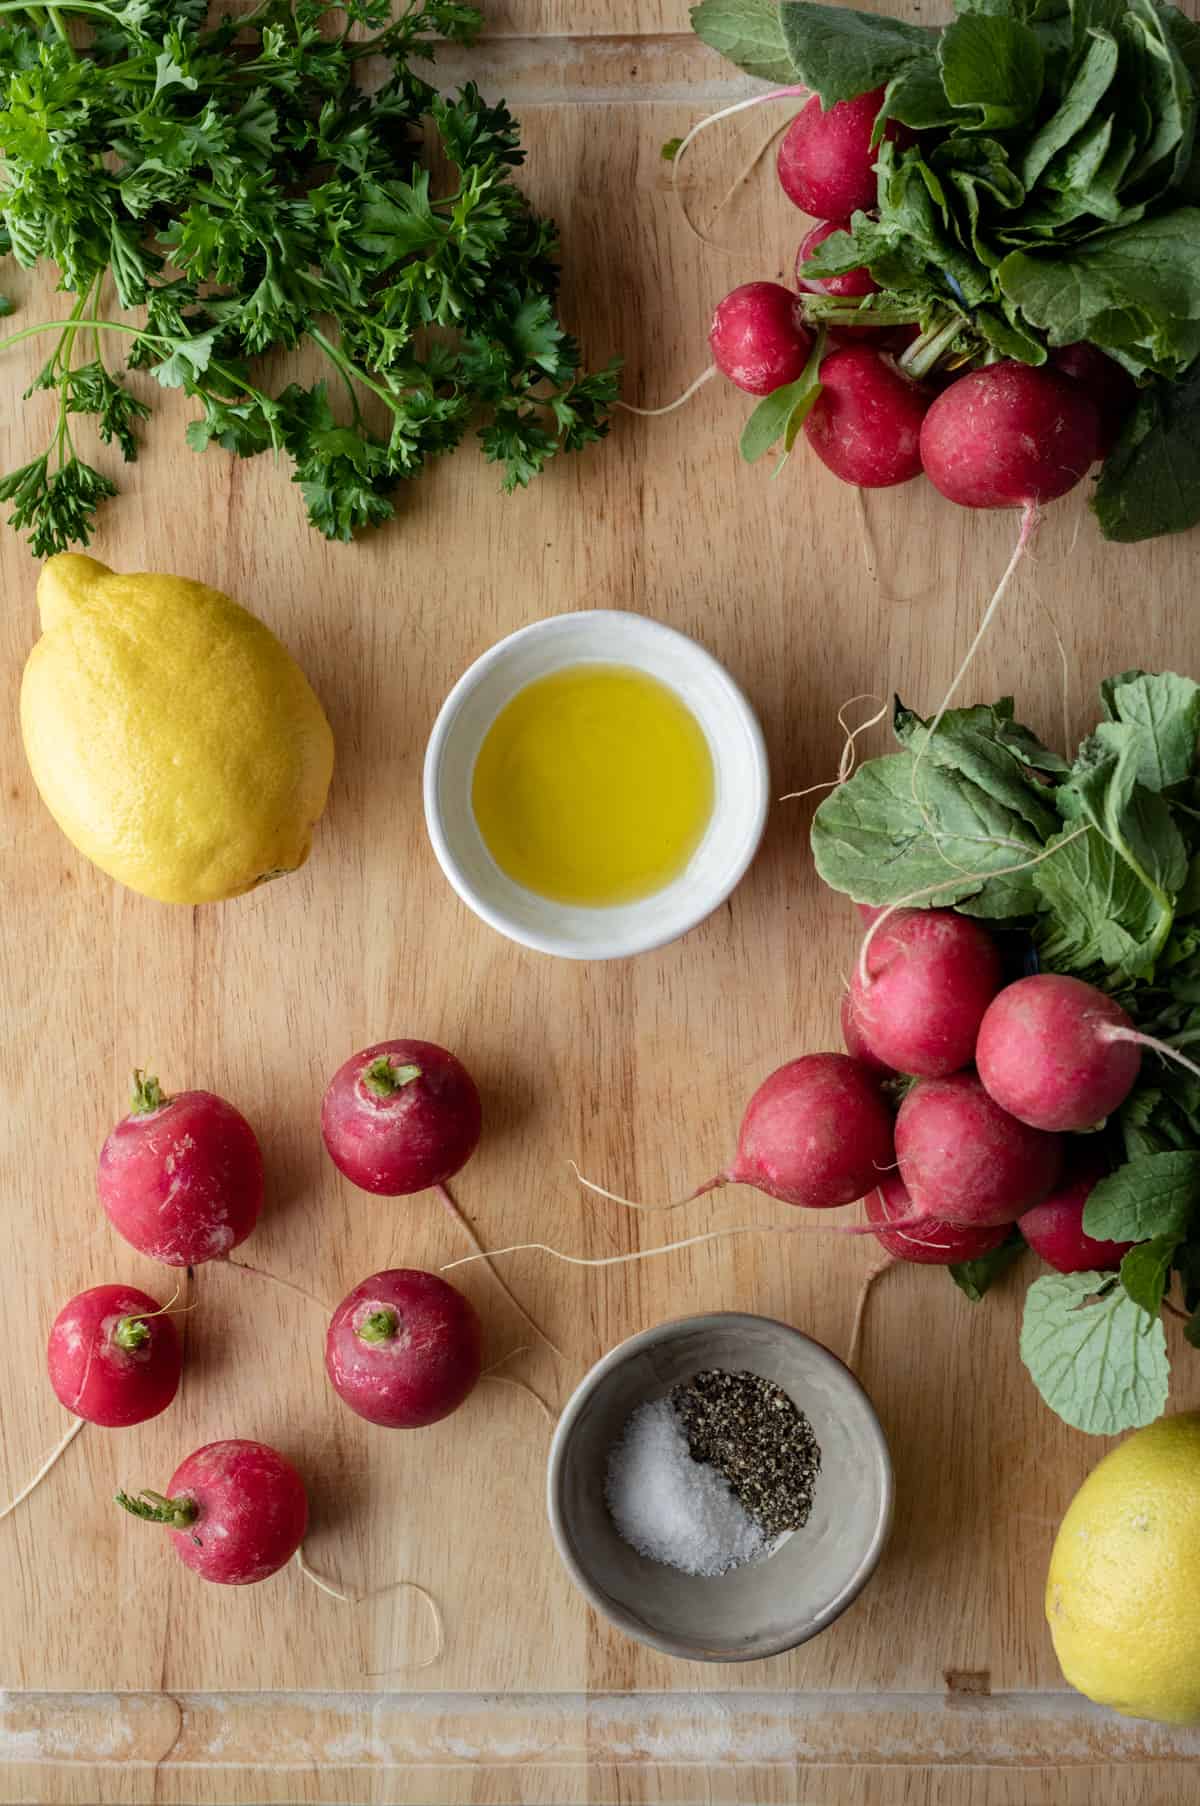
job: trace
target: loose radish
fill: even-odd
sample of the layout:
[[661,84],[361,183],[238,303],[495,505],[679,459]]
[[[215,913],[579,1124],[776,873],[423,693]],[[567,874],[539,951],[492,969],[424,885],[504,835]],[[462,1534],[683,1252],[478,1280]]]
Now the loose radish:
[[356,1185],[378,1195],[406,1196],[443,1183],[463,1167],[478,1145],[481,1129],[481,1106],[477,1088],[463,1065],[445,1049],[425,1041],[401,1039],[377,1043],[355,1054],[333,1075],[322,1102],[321,1123],[324,1142],[337,1167]]
[[866,267],[858,267],[834,276],[824,277],[808,276],[805,272],[806,262],[825,239],[837,232],[850,232],[852,222],[847,218],[838,220],[825,220],[814,225],[801,241],[796,257],[795,274],[798,287],[809,292],[847,298],[860,298],[879,291],[879,287]]
[[1121,1005],[1094,987],[1067,975],[1043,973],[1018,980],[999,993],[982,1019],[976,1051],[978,1073],[989,1094],[1010,1114],[1040,1130],[1080,1131],[1097,1124],[1119,1107],[1136,1082],[1142,1058],[1135,1027]]
[[[875,120],[885,95],[882,87],[824,109],[816,96],[810,99],[793,121],[781,143],[777,158],[778,177],[786,195],[800,210],[822,220],[842,220],[859,210],[872,210],[877,203],[876,148],[871,143]],[[903,143],[911,142],[912,134],[897,122],[888,120],[882,136]]]
[[167,1526],[179,1558],[207,1581],[225,1585],[250,1585],[266,1579],[292,1560],[307,1530],[308,1507],[303,1483],[290,1461],[269,1446],[255,1441],[236,1439],[208,1443],[185,1459],[172,1476],[166,1494],[144,1491],[134,1496],[118,1492],[116,1501],[138,1518]]
[[717,305],[708,337],[714,362],[721,372],[740,389],[761,397],[801,377],[811,353],[812,340],[804,325],[801,306],[796,293],[774,282],[757,281],[736,288]]
[[373,1275],[356,1286],[336,1309],[329,1325],[325,1351],[326,1372],[336,1392],[351,1409],[368,1421],[391,1428],[420,1428],[440,1421],[462,1404],[481,1376],[482,1328],[471,1301],[436,1275],[412,1269],[391,1269]]
[[823,359],[820,369],[821,390],[803,425],[809,443],[825,465],[842,480],[862,488],[883,488],[906,482],[920,474],[922,422],[931,403],[931,393],[905,374],[890,355],[862,343],[839,348]]
[[877,1057],[868,1045],[859,1024],[853,996],[849,990],[842,994],[840,1016],[843,1040],[847,1053],[862,1065],[882,1076],[894,1076],[895,1069]]
[[966,1226],[992,1226],[1012,1222],[1047,1195],[1058,1177],[1062,1158],[1061,1138],[1025,1125],[1000,1107],[990,1096],[974,1073],[957,1073],[944,1078],[919,1080],[902,1101],[895,1126],[895,1147],[900,1175],[912,1199],[914,1221],[931,1218]]
[[1098,454],[1102,459],[1110,451],[1136,399],[1137,387],[1133,379],[1123,368],[1090,342],[1081,342],[1050,350],[1049,359],[1052,366],[1063,375],[1083,385],[1096,408],[1099,422]]
[[865,1198],[866,1215],[880,1244],[896,1260],[919,1264],[950,1265],[979,1258],[1000,1246],[1011,1232],[1007,1223],[989,1226],[955,1224],[928,1217],[914,1223],[914,1206],[904,1183],[898,1176],[890,1175],[882,1180]]
[[1029,1247],[1052,1267],[1062,1273],[1115,1270],[1133,1243],[1100,1241],[1086,1234],[1083,1225],[1083,1214],[1088,1197],[1105,1170],[1101,1162],[1088,1162],[1082,1170],[1078,1169],[1046,1199],[1021,1217],[1019,1227]]
[[851,981],[850,1004],[857,1033],[876,1059],[892,1069],[917,1076],[942,1077],[971,1063],[981,1020],[1003,982],[1001,960],[993,939],[978,923],[952,910],[901,910],[889,917],[871,939],[866,960],[869,982],[864,984],[861,969],[856,968]]
[[193,1266],[225,1256],[251,1234],[261,1210],[264,1188],[262,1154],[251,1126],[231,1104],[207,1091],[188,1091],[164,1096],[155,1078],[136,1073],[132,1113],[116,1125],[104,1143],[99,1162],[98,1185],[101,1203],[113,1226],[135,1249],[169,1266]]
[[175,1324],[153,1297],[133,1287],[103,1284],[78,1294],[58,1313],[50,1332],[47,1356],[50,1381],[59,1400],[67,1409],[88,1422],[105,1427],[125,1427],[146,1421],[165,1411],[177,1394],[182,1366],[182,1348]]
[[985,366],[957,379],[931,403],[920,431],[920,456],[925,473],[946,498],[963,506],[982,509],[1035,507],[1064,495],[1083,478],[1097,457],[1100,433],[1099,411],[1080,384],[1050,368],[1032,366],[1013,360]]

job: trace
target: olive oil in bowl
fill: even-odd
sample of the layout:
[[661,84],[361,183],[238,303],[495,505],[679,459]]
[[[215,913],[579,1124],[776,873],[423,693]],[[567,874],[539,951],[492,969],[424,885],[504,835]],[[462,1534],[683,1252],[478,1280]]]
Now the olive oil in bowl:
[[640,669],[612,663],[588,662],[561,668],[528,683],[501,709],[485,735],[474,766],[470,799],[478,829],[495,863],[510,879],[546,900],[575,906],[612,907],[652,896],[681,875],[701,842],[713,812],[715,789],[713,761],[706,735],[693,714],[670,687]]

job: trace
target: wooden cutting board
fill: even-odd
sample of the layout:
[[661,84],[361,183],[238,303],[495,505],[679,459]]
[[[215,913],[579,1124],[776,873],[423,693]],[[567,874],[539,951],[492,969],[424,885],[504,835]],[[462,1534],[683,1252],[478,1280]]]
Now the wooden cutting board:
[[[16,1800],[789,1800],[1113,1803],[1178,1798],[1200,1738],[1111,1719],[1064,1690],[1041,1616],[1044,1569],[1057,1518],[1102,1448],[1043,1409],[1017,1357],[1023,1274],[975,1308],[936,1270],[892,1272],[871,1301],[861,1370],[891,1440],[899,1483],[896,1531],[878,1578],[840,1623],[792,1657],[739,1669],[676,1664],[618,1636],[586,1610],[557,1563],[543,1518],[547,1424],[522,1391],[489,1383],[448,1423],[412,1436],[368,1428],[331,1399],[321,1365],[326,1306],[381,1265],[437,1266],[465,1249],[435,1199],[371,1200],[342,1181],[322,1152],[317,1109],[326,1078],[355,1047],[388,1034],[428,1035],[459,1051],[484,1090],[487,1131],[456,1193],[488,1245],[535,1239],[598,1256],[721,1225],[788,1221],[786,1211],[748,1193],[720,1192],[659,1223],[585,1198],[566,1162],[645,1199],[676,1195],[727,1158],[749,1090],[782,1059],[838,1043],[837,1003],[856,940],[852,910],[818,885],[806,845],[813,797],[776,806],[760,856],[728,907],[672,948],[629,962],[580,966],[525,953],[478,924],[446,886],[425,837],[419,785],[423,747],[439,702],[464,667],[499,636],[543,615],[589,605],[637,609],[695,635],[731,668],[761,713],[779,794],[833,778],[842,745],[837,708],[863,691],[935,707],[1011,550],[1014,521],[956,511],[922,483],[860,502],[801,448],[777,482],[736,455],[747,401],[719,382],[664,421],[618,417],[611,439],[508,501],[469,447],[412,488],[393,526],[348,549],[314,537],[284,469],[185,450],[186,405],[160,395],[143,456],[105,516],[93,550],[116,567],[177,570],[228,590],[259,612],[301,660],[334,722],[339,760],[329,808],[305,871],[237,902],[196,911],[159,906],[118,888],[75,855],[38,801],[15,729],[19,672],[36,632],[33,561],[5,531],[0,711],[4,786],[0,1194],[7,1238],[0,1474],[4,1498],[21,1486],[65,1427],[42,1365],[48,1322],[74,1290],[118,1277],[163,1292],[165,1276],[113,1236],[94,1196],[95,1157],[138,1065],[233,1098],[259,1130],[268,1165],[269,1205],[245,1256],[315,1301],[234,1269],[203,1268],[190,1289],[185,1388],[167,1416],[125,1434],[88,1429],[0,1535],[1,1795]],[[627,399],[652,406],[676,395],[704,365],[710,307],[735,281],[788,275],[800,227],[762,164],[710,224],[721,195],[787,112],[755,111],[698,146],[687,202],[713,246],[688,230],[658,148],[704,112],[752,90],[689,37],[682,0],[508,0],[486,45],[438,66],[507,96],[525,125],[527,192],[562,224],[566,312],[594,361],[624,355]],[[1196,668],[1195,536],[1129,549],[1103,546],[1081,498],[1055,506],[967,686],[979,698],[1005,693],[1053,745],[1093,721],[1097,680],[1127,666]],[[567,1357],[534,1346],[505,1365],[557,1407],[595,1358],[624,1335],[675,1314],[730,1306],[784,1317],[842,1352],[873,1244],[762,1235],[595,1273],[520,1254],[504,1274]],[[350,1591],[416,1578],[441,1602],[448,1644],[434,1667],[424,1607],[402,1589],[354,1608],[319,1594],[294,1569],[244,1593],[204,1587],[110,1501],[116,1486],[160,1486],[192,1447],[226,1434],[266,1438],[298,1461],[312,1490],[311,1562]],[[27,345],[2,362],[4,469],[31,455],[50,402],[17,400],[41,358]],[[531,1339],[479,1266],[456,1275],[483,1312],[492,1362]],[[62,312],[62,298],[5,271],[24,321]],[[1177,1407],[1200,1401],[1200,1363],[1172,1331]]]

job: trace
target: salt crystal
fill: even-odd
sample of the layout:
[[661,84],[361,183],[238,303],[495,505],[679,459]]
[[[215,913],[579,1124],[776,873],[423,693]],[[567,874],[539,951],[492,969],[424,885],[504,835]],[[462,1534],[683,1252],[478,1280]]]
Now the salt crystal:
[[767,1543],[762,1529],[743,1507],[726,1480],[713,1466],[693,1460],[681,1422],[668,1397],[643,1404],[635,1410],[610,1455],[605,1488],[606,1502],[620,1536],[643,1556],[693,1575],[716,1576],[763,1553]]

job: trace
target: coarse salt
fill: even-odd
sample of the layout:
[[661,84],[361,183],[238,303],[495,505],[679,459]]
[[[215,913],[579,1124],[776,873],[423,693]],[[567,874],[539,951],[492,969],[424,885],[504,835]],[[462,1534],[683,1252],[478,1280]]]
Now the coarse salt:
[[604,1497],[620,1536],[643,1556],[693,1575],[715,1577],[763,1553],[767,1545],[763,1530],[746,1511],[723,1476],[713,1466],[693,1460],[682,1425],[669,1397],[645,1403],[634,1411],[609,1457]]

